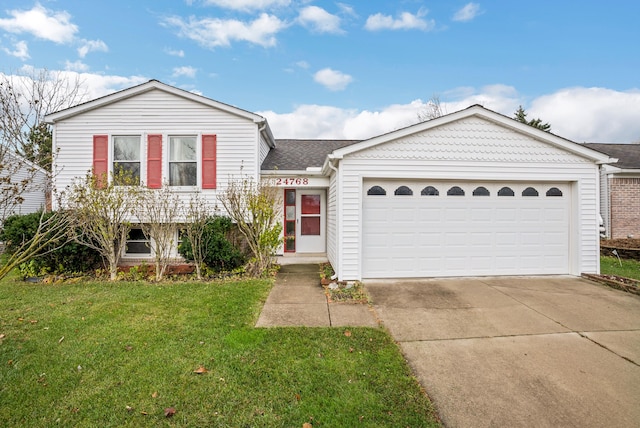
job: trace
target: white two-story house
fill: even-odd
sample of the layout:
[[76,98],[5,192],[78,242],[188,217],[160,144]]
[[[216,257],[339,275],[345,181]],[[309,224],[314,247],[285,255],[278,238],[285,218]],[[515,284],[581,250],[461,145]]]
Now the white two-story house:
[[596,273],[599,269],[598,211],[598,179],[600,165],[612,161],[607,155],[477,106],[362,141],[275,140],[264,117],[154,80],[47,116],[46,120],[54,126],[54,148],[57,152],[55,188],[60,191],[90,170],[100,173],[123,169],[133,172],[146,187],[171,186],[186,197],[192,192],[198,192],[213,203],[230,179],[248,176],[256,180],[268,178],[281,188],[284,236],[281,254],[291,257],[310,254],[326,256],[342,281],[369,278],[565,274]]

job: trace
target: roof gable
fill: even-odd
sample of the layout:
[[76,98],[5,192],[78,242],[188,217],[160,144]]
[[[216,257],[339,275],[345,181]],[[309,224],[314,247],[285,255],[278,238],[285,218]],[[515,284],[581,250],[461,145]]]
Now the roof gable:
[[214,108],[224,111],[231,114],[251,120],[256,123],[266,123],[266,119],[259,115],[230,105],[165,84],[157,80],[151,80],[145,83],[101,97],[60,111],[48,114],[45,118],[45,121],[52,124],[57,122],[83,113],[95,109],[154,90],[159,90]]
[[335,151],[328,157],[334,159],[341,159],[352,154],[394,141],[430,131],[472,118],[478,118],[492,123],[498,126],[512,131],[547,144],[553,147],[579,156],[597,163],[607,163],[613,161],[608,156],[579,144],[520,122],[478,105],[474,105],[466,109],[407,127],[363,141]]

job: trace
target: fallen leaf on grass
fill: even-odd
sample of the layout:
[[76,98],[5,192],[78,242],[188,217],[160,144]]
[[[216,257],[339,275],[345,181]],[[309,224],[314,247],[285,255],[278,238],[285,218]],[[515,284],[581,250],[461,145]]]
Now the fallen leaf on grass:
[[347,330],[344,332],[344,334],[346,337],[350,337],[351,335],[351,331]]
[[59,345],[65,338],[63,335],[58,341]]
[[133,407],[132,407],[128,405],[124,408],[129,412],[132,412],[134,410]]
[[349,349],[350,354],[351,352],[352,354],[354,350],[351,346]]
[[166,418],[172,417],[176,413],[176,409],[172,407],[169,407],[164,409],[164,414]]
[[296,400],[299,401],[301,400],[301,395],[297,393],[295,395]]
[[153,397],[151,398],[157,398],[158,396],[158,392],[156,391],[157,392],[153,392],[151,396]]
[[199,374],[203,374],[208,372],[208,371],[205,367],[201,365],[198,369],[194,370],[194,373]]
[[141,413],[141,415],[147,416],[148,414],[148,412],[144,411],[139,412]]
[[5,334],[0,334],[0,340],[4,339],[6,337]]
[[32,324],[34,324],[38,323],[38,320],[30,320],[29,322]]
[[313,428],[313,425],[311,423],[305,422],[302,426],[302,428]]

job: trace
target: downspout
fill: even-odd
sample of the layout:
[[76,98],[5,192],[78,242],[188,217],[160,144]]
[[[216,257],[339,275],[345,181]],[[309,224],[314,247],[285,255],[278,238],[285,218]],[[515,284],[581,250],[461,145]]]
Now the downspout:
[[338,170],[333,164],[334,159],[329,158],[328,165],[331,170],[336,173],[336,221],[336,239],[337,237],[336,248],[337,252],[336,257],[336,261],[339,266],[334,267],[335,271],[335,275],[330,278],[334,280],[338,277],[341,270],[341,255],[342,247],[339,242],[341,237],[341,232],[340,225],[341,221],[339,211],[341,205],[339,188],[340,189],[339,183]]

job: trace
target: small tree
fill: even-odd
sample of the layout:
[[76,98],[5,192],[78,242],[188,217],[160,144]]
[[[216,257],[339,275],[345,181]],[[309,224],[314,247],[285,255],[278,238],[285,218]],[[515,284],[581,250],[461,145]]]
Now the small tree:
[[[48,113],[66,108],[84,101],[87,96],[86,88],[77,75],[64,72],[54,72],[23,67],[16,73],[10,74],[0,73],[0,223],[23,202],[25,193],[40,190],[48,191],[48,184],[51,179],[52,148],[50,127],[44,121],[44,117]],[[48,176],[44,181],[39,179],[42,171],[34,165],[41,166]]]
[[[133,184],[135,180],[125,177],[118,177],[118,179],[106,180],[106,177],[97,177],[89,172],[85,178],[74,183],[66,195],[66,205],[72,216],[74,229],[80,232],[73,238],[78,242],[97,251],[106,263],[108,267],[111,280],[115,280],[117,276],[117,270],[131,226],[131,219],[134,214],[134,209],[138,204],[139,186]],[[122,183],[128,182],[132,185],[116,185],[115,182]]]
[[[68,235],[59,240],[54,240],[43,247],[41,251],[19,266],[23,275],[35,276],[45,273],[59,273],[84,272],[96,267],[100,261],[100,257],[95,251],[77,243],[71,240],[72,233],[68,231]],[[23,247],[24,243],[31,240],[37,233],[41,222],[48,222],[51,216],[57,216],[61,220],[67,214],[59,212],[40,212],[12,215],[5,220],[0,236],[0,241],[5,244],[5,252],[9,255],[15,254]],[[57,226],[60,220],[48,223],[45,230],[49,236],[53,235],[50,230],[52,226]],[[71,226],[67,217],[65,217],[63,227]]]
[[179,196],[172,191],[171,187],[166,184],[159,189],[145,189],[140,194],[140,199],[136,209],[136,213],[141,225],[143,233],[150,238],[150,244],[155,264],[155,281],[161,281],[171,260],[171,253],[176,245],[176,239],[179,227],[177,220],[181,212],[181,205]]
[[446,114],[446,108],[442,104],[438,95],[433,95],[429,101],[418,111],[418,118],[419,122],[423,122],[437,118],[442,116]]
[[183,227],[184,236],[188,240],[189,254],[195,265],[196,273],[198,279],[202,279],[202,267],[205,253],[204,242],[204,236],[209,215],[209,208],[205,200],[195,193],[191,198],[185,209],[185,223]]
[[551,125],[548,123],[542,123],[542,120],[540,118],[529,120],[526,119],[527,114],[521,104],[514,114],[514,118],[518,121],[534,127],[542,130],[547,132],[551,132]]
[[232,220],[236,223],[239,230],[246,239],[253,258],[247,263],[247,273],[253,276],[261,276],[270,270],[273,263],[273,255],[281,243],[280,238],[282,227],[280,222],[281,210],[278,201],[278,188],[268,181],[255,182],[252,178],[246,178],[235,180],[231,179],[226,190],[219,196],[219,200]]
[[51,214],[40,212],[40,217],[35,230],[28,231],[29,237],[20,242],[9,242],[7,243],[11,250],[1,258],[0,271],[0,279],[3,278],[16,267],[38,256],[57,249],[64,245],[68,240],[68,232],[71,222],[71,217],[62,212],[58,211]]

